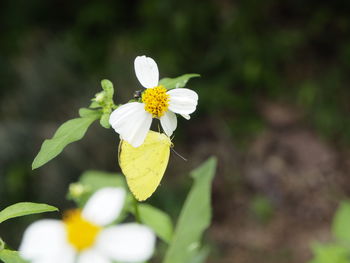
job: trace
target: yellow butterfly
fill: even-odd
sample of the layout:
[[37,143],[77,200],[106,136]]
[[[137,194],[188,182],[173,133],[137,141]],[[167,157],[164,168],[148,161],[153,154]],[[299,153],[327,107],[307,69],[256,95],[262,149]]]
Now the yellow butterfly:
[[125,175],[129,188],[137,200],[143,201],[150,197],[153,194],[160,183],[166,169],[169,160],[170,148],[172,145],[170,138],[164,134],[152,131],[149,131],[143,144],[139,147],[135,148],[122,139],[119,145],[119,164],[124,175]]

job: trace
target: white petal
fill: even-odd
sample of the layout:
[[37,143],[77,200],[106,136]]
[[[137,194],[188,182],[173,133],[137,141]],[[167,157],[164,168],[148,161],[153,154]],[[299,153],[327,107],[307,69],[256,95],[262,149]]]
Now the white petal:
[[167,136],[171,136],[174,130],[176,129],[177,125],[177,119],[176,115],[172,112],[171,111],[167,111],[160,119],[161,125],[164,131],[167,135]]
[[187,120],[191,119],[190,118],[190,115],[186,114],[181,114],[181,116],[185,118]]
[[29,261],[32,263],[60,263],[64,262],[71,263],[75,263],[75,253],[67,253],[66,251],[62,251],[62,252],[56,255],[45,258],[46,257]]
[[117,128],[121,125],[120,123],[124,121],[127,121],[129,116],[134,114],[138,112],[139,108],[141,108],[141,104],[143,109],[144,109],[144,105],[142,103],[136,102],[130,102],[132,103],[127,103],[118,107],[118,108],[111,113],[109,120],[110,125],[115,129],[119,129]]
[[145,226],[139,224],[133,223],[127,223],[112,227],[107,228],[102,231],[98,238],[96,246],[98,250],[105,255],[116,261],[127,262],[142,262],[147,260],[153,255],[155,244],[156,239],[155,235],[151,229]]
[[129,143],[134,147],[138,147],[143,143],[152,123],[152,114],[144,110],[144,103],[132,102],[121,106],[119,108],[112,112],[109,122],[116,132],[119,133],[122,138]]
[[111,261],[107,258],[99,253],[97,250],[96,250],[93,249],[82,252],[79,256],[77,263],[111,263]]
[[196,108],[198,100],[198,96],[197,93],[189,89],[183,88],[177,88],[175,89],[170,90],[167,92],[170,96],[169,106],[169,110],[179,114],[190,114],[194,112]]
[[158,68],[156,63],[152,58],[144,56],[139,56],[135,58],[134,64],[135,72],[138,79],[142,86],[146,88],[152,88],[157,86],[158,85],[159,77],[159,73]]
[[103,226],[112,223],[119,215],[124,205],[125,197],[126,194],[123,188],[110,187],[106,187],[101,189],[94,193],[85,205],[82,214],[85,219],[97,225]]
[[63,222],[57,220],[53,220],[48,219],[44,220],[40,220],[30,225],[26,230],[23,237],[21,244],[19,248],[20,255],[25,259],[30,260],[35,262],[58,263],[60,262],[73,263],[75,254],[74,249],[68,244],[66,236],[66,231]]
[[31,260],[30,263],[60,263],[64,262],[73,263],[73,262],[75,263],[75,258],[72,258],[67,260],[65,254],[63,254],[58,257],[56,255],[55,257],[43,258],[36,260]]

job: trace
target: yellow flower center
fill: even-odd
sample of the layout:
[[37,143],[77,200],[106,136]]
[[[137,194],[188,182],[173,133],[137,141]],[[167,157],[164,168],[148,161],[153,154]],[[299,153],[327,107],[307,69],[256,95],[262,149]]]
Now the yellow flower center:
[[68,242],[72,245],[79,251],[85,250],[86,249],[92,247],[95,242],[97,234],[101,231],[101,227],[93,224],[84,219],[81,214],[81,210],[77,209],[68,211],[65,215],[63,221],[66,228]]
[[154,118],[158,118],[164,115],[164,114],[167,110],[169,105],[169,100],[170,96],[166,93],[167,91],[165,87],[160,85],[160,86],[155,87],[146,89],[142,95],[142,101],[145,105],[145,110],[150,113],[151,113]]

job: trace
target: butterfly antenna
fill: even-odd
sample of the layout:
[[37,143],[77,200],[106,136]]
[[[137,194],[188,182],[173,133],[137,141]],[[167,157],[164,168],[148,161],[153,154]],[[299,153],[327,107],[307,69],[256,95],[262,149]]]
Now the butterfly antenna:
[[171,149],[176,155],[182,159],[182,160],[187,161],[187,159],[181,155],[172,148]]

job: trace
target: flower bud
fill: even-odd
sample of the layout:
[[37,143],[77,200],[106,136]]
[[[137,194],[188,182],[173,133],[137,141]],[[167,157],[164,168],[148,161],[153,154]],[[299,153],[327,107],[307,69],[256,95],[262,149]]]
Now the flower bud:
[[74,198],[79,198],[85,191],[85,189],[83,185],[79,183],[72,183],[71,185],[70,183],[69,190],[69,195],[73,197]]

